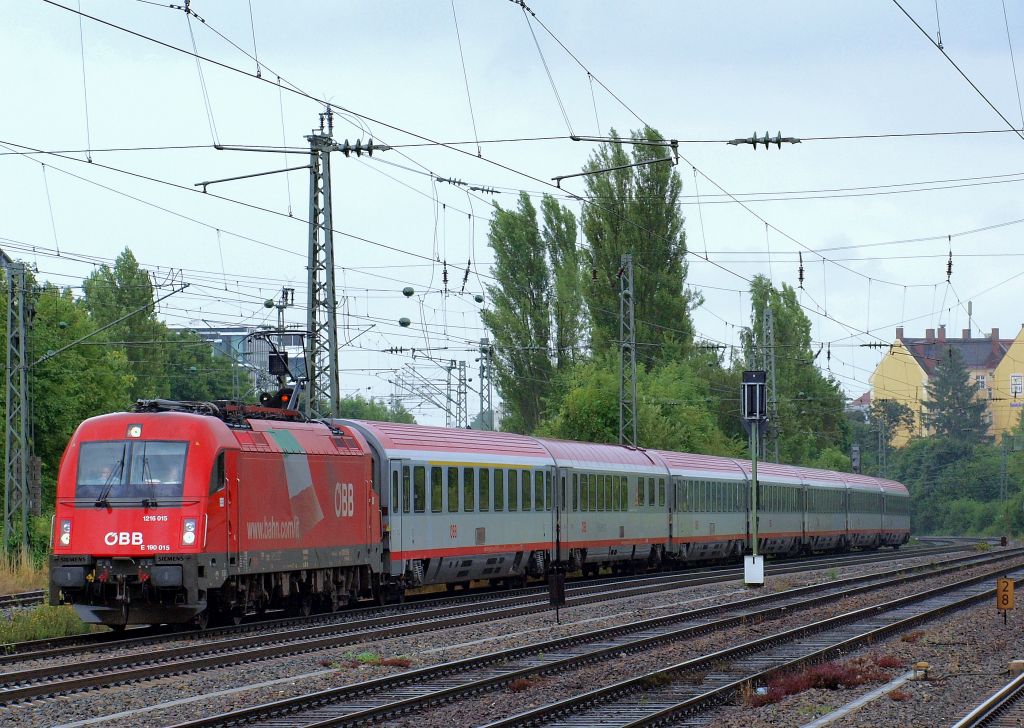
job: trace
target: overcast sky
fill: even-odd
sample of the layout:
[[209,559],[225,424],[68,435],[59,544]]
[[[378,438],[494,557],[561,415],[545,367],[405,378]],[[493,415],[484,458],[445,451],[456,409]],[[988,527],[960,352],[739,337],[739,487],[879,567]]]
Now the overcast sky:
[[[437,358],[467,360],[475,380],[474,343],[485,334],[473,296],[487,283],[491,255],[486,238],[491,201],[511,207],[517,191],[552,192],[550,178],[579,171],[595,146],[565,136],[626,132],[647,122],[680,144],[687,242],[691,251],[688,284],[705,295],[694,321],[702,338],[732,346],[749,320],[748,280],[758,272],[797,287],[797,252],[802,251],[806,278],[800,295],[824,351],[817,362],[840,379],[848,396],[860,396],[882,352],[862,344],[892,341],[897,325],[912,337],[945,323],[951,336],[968,327],[967,301],[973,301],[973,334],[999,328],[1003,337],[1014,337],[1024,321],[1023,219],[1024,143],[981,95],[1019,129],[1024,125],[1012,59],[1024,74],[1024,3],[990,1],[955,3],[935,0],[899,0],[906,10],[943,48],[981,92],[976,91],[894,2],[533,2],[534,19],[509,0],[276,3],[194,0],[191,27],[183,12],[154,1],[81,0],[81,11],[121,27],[105,25],[43,0],[21,0],[0,9],[0,141],[64,155],[0,155],[0,247],[38,266],[41,278],[77,287],[98,261],[111,260],[126,246],[162,280],[174,268],[191,287],[160,305],[161,315],[172,327],[272,323],[275,315],[261,304],[288,284],[304,304],[309,173],[298,171],[212,186],[204,198],[195,182],[306,164],[306,157],[213,150],[212,144],[304,147],[323,104],[289,91],[294,88],[350,111],[335,118],[335,137],[389,143],[483,140],[458,147],[409,147],[360,159],[336,155],[332,161],[339,295],[345,297],[341,388],[387,398],[394,372],[412,362],[407,349],[432,347]],[[780,132],[806,141],[780,150],[725,145],[721,140]],[[811,141],[815,137],[968,131],[997,133]],[[444,415],[428,406],[414,409],[419,421],[444,423]],[[434,177],[460,180],[499,192],[472,192]],[[560,140],[498,143],[485,140],[547,136]],[[290,323],[305,323],[301,306],[288,312]],[[105,151],[112,148],[173,147],[194,149]],[[443,261],[448,261],[449,295],[442,290]],[[474,261],[464,295],[461,290],[467,260]],[[563,187],[581,194],[583,180],[572,179]],[[417,356],[416,364],[426,376],[440,377]],[[947,285],[946,263],[952,248],[954,272]],[[193,37],[202,61],[200,74],[192,52]],[[404,356],[380,351],[405,346]]]

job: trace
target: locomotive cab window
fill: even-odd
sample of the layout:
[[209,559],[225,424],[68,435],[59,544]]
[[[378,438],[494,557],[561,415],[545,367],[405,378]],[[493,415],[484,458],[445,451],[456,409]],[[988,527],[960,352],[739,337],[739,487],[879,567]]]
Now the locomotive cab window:
[[213,494],[223,489],[226,484],[226,477],[225,462],[226,456],[224,450],[218,454],[211,471],[211,477],[209,489],[209,493]]
[[162,499],[180,499],[184,491],[184,472],[188,443],[172,441],[135,441],[96,442],[83,443],[79,450],[76,489],[76,498],[91,500],[140,499],[158,502]]

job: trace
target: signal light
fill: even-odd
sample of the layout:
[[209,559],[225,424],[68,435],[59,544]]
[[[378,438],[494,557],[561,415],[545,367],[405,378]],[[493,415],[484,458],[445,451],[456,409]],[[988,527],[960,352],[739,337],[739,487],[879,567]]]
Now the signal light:
[[261,406],[269,408],[283,409],[287,409],[293,393],[293,388],[289,387],[285,387],[272,394],[265,392],[261,393],[259,398]]

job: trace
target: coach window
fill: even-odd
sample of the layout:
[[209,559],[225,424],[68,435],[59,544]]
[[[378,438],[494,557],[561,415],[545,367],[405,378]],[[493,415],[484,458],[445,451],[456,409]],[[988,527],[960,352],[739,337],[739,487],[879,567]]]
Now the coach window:
[[531,510],[531,473],[528,469],[521,472],[521,510],[525,512]]
[[495,512],[504,511],[505,505],[505,495],[504,470],[496,468],[494,471],[494,508]]
[[490,470],[487,468],[480,468],[479,473],[479,511],[490,511]]
[[619,476],[621,488],[620,493],[620,511],[629,511],[629,480],[628,476]]
[[648,505],[653,506],[656,504],[655,489],[655,479],[651,477],[647,479],[648,487]]
[[391,497],[391,501],[389,505],[389,509],[390,513],[398,513],[399,507],[399,473],[396,471],[392,471]]
[[559,503],[559,509],[565,511],[567,504],[566,477],[564,474],[560,476]]
[[609,510],[618,511],[619,509],[620,488],[619,477],[615,475],[609,476],[611,482],[611,502]]
[[545,506],[544,510],[552,510],[553,506],[552,489],[552,475],[549,471],[545,471]]
[[573,473],[572,480],[572,511],[579,511],[579,477],[577,473]]
[[605,511],[605,498],[604,485],[605,475],[596,475],[597,492],[596,511]]
[[471,512],[475,511],[475,472],[473,468],[463,468],[463,508],[464,512]]
[[544,473],[538,470],[534,472],[534,511],[543,511],[545,507],[544,500]]
[[598,509],[598,502],[597,498],[598,488],[598,477],[595,473],[588,475],[588,486],[590,502],[589,503],[591,512],[596,512]]
[[615,476],[609,475],[604,476],[605,508],[608,512],[613,510],[612,490],[613,482]]
[[426,470],[425,466],[414,466],[413,471],[414,499],[414,510],[417,514],[425,512],[426,488]]
[[635,506],[645,506],[645,482],[644,477],[640,476],[636,478],[636,491]]
[[412,501],[411,496],[411,468],[408,466],[403,466],[403,500],[402,507],[404,513],[410,513],[410,505]]
[[447,470],[448,492],[448,503],[447,508],[448,512],[458,512],[459,508],[459,469],[455,467],[449,467]]
[[665,478],[659,478],[658,483],[659,503],[659,507],[665,507]]
[[589,511],[589,498],[588,475],[583,473],[580,478],[580,510],[584,512]]
[[433,466],[431,469],[431,486],[430,490],[431,506],[431,512],[438,513],[442,511],[443,503],[443,476],[441,467]]
[[518,496],[518,491],[519,471],[511,468],[508,472],[508,509],[511,513],[517,510]]

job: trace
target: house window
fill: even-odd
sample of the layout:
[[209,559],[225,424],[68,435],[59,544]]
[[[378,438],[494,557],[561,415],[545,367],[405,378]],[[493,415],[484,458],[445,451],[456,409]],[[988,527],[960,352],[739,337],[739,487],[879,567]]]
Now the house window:
[[976,385],[979,390],[985,390],[987,385],[986,382],[986,376],[982,374],[978,374],[976,377]]

